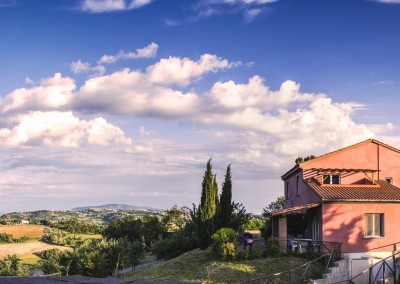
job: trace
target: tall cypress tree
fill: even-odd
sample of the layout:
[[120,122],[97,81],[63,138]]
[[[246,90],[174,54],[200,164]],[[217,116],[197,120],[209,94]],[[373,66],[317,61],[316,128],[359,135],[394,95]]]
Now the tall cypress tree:
[[211,158],[207,163],[207,167],[203,178],[202,187],[201,202],[198,208],[197,213],[197,234],[198,242],[200,249],[204,249],[208,247],[211,243],[211,236],[214,232],[214,221],[217,209],[218,189],[215,185],[216,185],[216,178],[212,172]]
[[227,227],[229,227],[231,222],[231,217],[233,212],[232,193],[232,179],[230,166],[229,164],[226,171],[225,180],[222,186],[222,192],[221,192],[219,204],[218,209],[218,224],[220,228]]

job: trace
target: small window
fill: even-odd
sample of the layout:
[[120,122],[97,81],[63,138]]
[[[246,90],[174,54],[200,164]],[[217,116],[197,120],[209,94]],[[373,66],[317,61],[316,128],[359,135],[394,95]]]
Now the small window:
[[338,175],[323,175],[323,184],[340,184],[340,176]]
[[289,182],[286,182],[285,193],[286,199],[289,199]]
[[299,196],[300,194],[300,183],[299,176],[297,176],[296,191],[296,195]]
[[392,177],[386,177],[385,180],[386,182],[392,184],[392,179],[393,181]]
[[384,214],[376,213],[367,213],[369,214],[365,214],[365,219],[366,223],[365,230],[365,237],[383,237],[384,235]]

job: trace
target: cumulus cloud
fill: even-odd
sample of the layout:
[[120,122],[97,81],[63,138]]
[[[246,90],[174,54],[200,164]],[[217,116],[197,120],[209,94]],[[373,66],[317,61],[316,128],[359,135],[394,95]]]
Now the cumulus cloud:
[[120,11],[125,11],[139,8],[146,5],[150,4],[153,0],[82,0],[80,7],[83,11],[94,13],[102,13]]
[[8,147],[36,146],[41,145],[53,147],[77,147],[83,144],[98,145],[104,146],[114,144],[122,144],[131,145],[131,140],[125,137],[123,132],[120,128],[109,123],[104,118],[99,117],[89,120],[81,120],[72,114],[72,112],[42,112],[38,111],[18,116],[18,124],[10,128],[0,128],[0,145]]
[[76,87],[73,79],[66,77],[62,77],[61,73],[56,73],[53,77],[44,79],[41,81],[40,86],[29,88],[23,88],[17,89],[4,98],[0,99],[0,113],[21,112],[28,110],[60,109],[70,104],[73,97],[73,92]]
[[156,56],[157,54],[158,48],[158,44],[157,44],[153,42],[143,48],[137,49],[136,52],[125,52],[121,51],[115,55],[104,55],[100,58],[99,63],[103,63],[108,64],[114,63],[120,60],[134,59],[143,58],[151,58]]
[[193,79],[198,79],[203,75],[210,72],[216,72],[221,69],[231,68],[233,65],[228,60],[209,54],[203,54],[197,62],[187,58],[170,57],[166,59],[162,59],[157,63],[147,68],[147,73],[151,82],[163,84],[167,85],[176,84],[180,86],[186,86],[190,84]]
[[[188,92],[187,87],[199,80],[208,73],[231,68],[236,64],[215,55],[205,54],[196,61],[189,58],[172,57],[163,59],[147,67],[145,71],[124,69],[106,75],[96,76],[85,81],[78,90],[73,80],[58,74],[51,78],[42,80],[41,85],[27,89],[17,89],[0,101],[0,114],[72,110],[78,113],[108,115],[126,115],[134,117],[146,117],[175,119],[208,125],[227,126],[244,131],[250,131],[269,138],[274,144],[275,153],[294,155],[310,149],[326,149],[332,147],[341,147],[374,136],[373,128],[353,121],[355,112],[361,105],[352,103],[336,103],[325,94],[319,94],[302,92],[299,84],[290,80],[283,82],[277,90],[271,90],[265,83],[261,76],[253,76],[244,83],[238,83],[232,80],[215,82],[208,92],[200,93],[193,86]],[[2,129],[3,137],[16,137],[16,129]],[[79,143],[74,140],[70,144]],[[258,150],[250,152],[256,154]],[[314,138],[318,133],[318,139]]]

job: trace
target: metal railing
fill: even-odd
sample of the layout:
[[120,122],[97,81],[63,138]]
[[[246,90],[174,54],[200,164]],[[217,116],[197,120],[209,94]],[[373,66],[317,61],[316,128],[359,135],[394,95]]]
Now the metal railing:
[[[341,259],[341,253],[340,251],[341,247],[340,243],[317,241],[319,242],[313,242],[313,244],[309,249],[301,253],[308,253],[315,252],[321,254],[319,257],[302,265],[292,269],[285,271],[277,273],[267,275],[247,280],[240,284],[249,283],[272,284],[283,283],[294,284],[299,283],[303,283],[307,280],[321,278],[322,274],[326,272],[327,269],[333,265],[333,262]],[[291,241],[290,239],[285,241]]]
[[342,284],[349,283],[367,283],[371,284],[380,283],[392,283],[396,284],[400,283],[399,277],[400,253],[399,251],[381,260],[350,279],[336,282],[333,282],[337,284],[342,283]]

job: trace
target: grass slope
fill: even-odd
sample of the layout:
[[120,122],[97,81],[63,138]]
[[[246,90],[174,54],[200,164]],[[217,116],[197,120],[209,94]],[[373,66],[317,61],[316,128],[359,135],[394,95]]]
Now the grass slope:
[[294,268],[303,264],[308,261],[302,258],[290,257],[264,258],[249,260],[227,261],[220,261],[215,259],[211,254],[209,249],[203,250],[197,249],[186,253],[178,257],[147,269],[129,274],[125,278],[130,280],[143,279],[159,281],[168,280],[173,280],[189,282],[222,283],[236,283],[258,277]]

